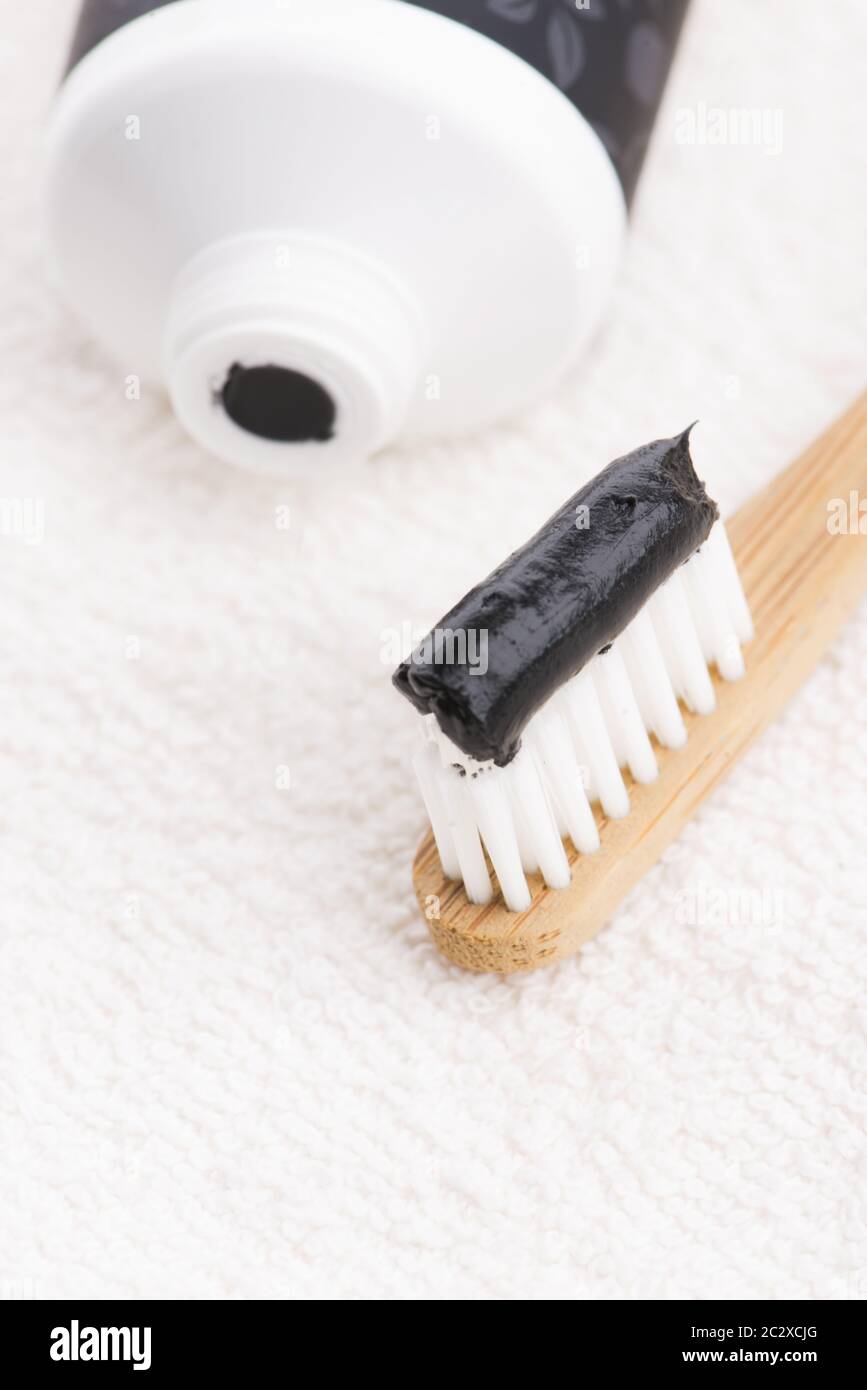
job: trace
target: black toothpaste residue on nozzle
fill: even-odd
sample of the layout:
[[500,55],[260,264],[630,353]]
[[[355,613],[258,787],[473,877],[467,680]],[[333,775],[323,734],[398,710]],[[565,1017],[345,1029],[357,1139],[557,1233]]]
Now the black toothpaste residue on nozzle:
[[487,632],[487,671],[465,664],[442,664],[435,659],[443,650],[432,633],[396,671],[392,682],[421,713],[434,714],[442,731],[466,756],[504,766],[517,754],[524,725],[549,697],[626,628],[653,593],[705,541],[719,512],[695,472],[689,449],[690,427],[674,438],[657,440],[613,461],[566,502],[525,545],[515,552],[439,621],[437,631]]
[[285,367],[269,364],[246,366],[235,362],[230,368],[225,381],[217,396],[227,414],[240,428],[258,437],[285,443],[326,442],[334,437],[336,406],[331,396],[319,383],[306,375]]

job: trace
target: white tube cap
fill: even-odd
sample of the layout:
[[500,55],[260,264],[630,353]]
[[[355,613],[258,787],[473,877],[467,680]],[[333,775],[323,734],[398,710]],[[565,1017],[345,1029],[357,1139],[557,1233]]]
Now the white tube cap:
[[367,456],[399,433],[423,363],[424,334],[421,310],[397,280],[374,261],[340,244],[275,234],[256,234],[219,240],[194,256],[179,273],[171,294],[164,353],[167,386],[179,421],[202,445],[226,461],[274,476],[310,471],[311,466]]
[[183,0],[129,22],[90,51],[64,81],[49,124],[47,184],[50,266],[69,302],[126,376],[167,388],[182,424],[209,452],[252,470],[281,477],[363,459],[391,442],[446,438],[490,424],[536,399],[557,382],[595,332],[612,284],[627,225],[622,190],[600,138],[559,90],[526,62],[468,27],[416,6],[387,0]]

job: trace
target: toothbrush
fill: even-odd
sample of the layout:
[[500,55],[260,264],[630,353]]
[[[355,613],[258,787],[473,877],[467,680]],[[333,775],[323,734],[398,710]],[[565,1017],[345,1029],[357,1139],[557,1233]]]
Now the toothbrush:
[[[504,596],[519,601],[521,562],[549,541],[564,510],[460,604],[397,671],[394,681],[423,714],[424,745],[414,760],[433,827],[418,849],[413,874],[417,897],[437,946],[453,961],[470,969],[509,973],[555,962],[577,950],[600,929],[743,749],[768,724],[819,659],[867,584],[867,536],[859,531],[858,496],[867,497],[867,395],[724,528],[691,466],[688,432],[618,460],[588,485],[598,499],[623,493],[622,549],[632,556],[617,584],[618,566],[603,571],[601,612],[586,607],[570,647],[580,665],[570,673],[560,642],[545,661],[543,647],[524,654],[542,675],[534,687],[514,678],[504,705],[481,697],[490,675],[493,694],[504,673],[495,620],[487,631],[488,671],[442,661],[443,645],[465,617],[502,619]],[[649,533],[640,480],[642,465],[658,469],[669,520]],[[589,627],[612,633],[586,660],[580,633]],[[581,541],[593,533],[592,494],[585,535],[576,525],[575,572],[582,591]],[[649,536],[657,563],[669,535],[671,568],[650,565],[640,549]],[[580,517],[583,489],[568,505]],[[530,648],[539,636],[539,622],[530,621]],[[832,519],[845,505],[849,524]],[[609,605],[619,591],[621,608]]]
[[398,668],[393,682],[422,715],[427,743],[414,760],[443,870],[453,879],[462,879],[469,901],[486,905],[494,895],[484,853],[489,855],[507,909],[524,912],[532,902],[526,874],[538,871],[549,889],[564,890],[572,880],[563,837],[584,855],[598,852],[600,841],[592,800],[612,819],[628,815],[629,797],[621,766],[639,783],[653,782],[658,770],[650,735],[669,748],[681,747],[687,736],[677,697],[702,714],[711,714],[716,702],[706,662],[713,661],[728,680],[743,675],[742,643],[752,639],[752,624],[718,511],[696,475],[690,453],[690,428],[671,439],[657,440],[615,460],[564,504],[533,537],[464,597]]

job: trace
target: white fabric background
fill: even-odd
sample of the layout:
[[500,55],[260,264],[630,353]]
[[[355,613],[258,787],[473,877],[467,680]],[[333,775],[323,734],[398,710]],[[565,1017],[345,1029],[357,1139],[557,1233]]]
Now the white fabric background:
[[[640,195],[626,264],[604,337],[553,400],[494,431],[447,447],[389,452],[339,484],[300,488],[257,481],[214,462],[183,437],[160,398],[124,399],[125,364],[109,364],[57,301],[40,236],[39,136],[72,19],[73,5],[1,3],[0,496],[45,499],[43,543],[1,538],[0,653],[0,996],[2,1149],[0,1291],[7,1297],[100,1296],[498,1299],[867,1295],[864,1048],[867,611],[862,610],[783,719],[761,740],[584,956],[547,973],[505,980],[465,975],[436,956],[414,906],[408,871],[424,818],[407,766],[415,729],[379,658],[383,628],[430,622],[608,458],[701,417],[693,442],[700,468],[727,512],[792,458],[864,386],[866,13],[859,0],[696,1]],[[784,151],[677,146],[675,109],[699,104],[783,109]],[[718,890],[787,893],[785,924],[684,923],[683,904]],[[274,526],[279,505],[292,508],[288,533]]]

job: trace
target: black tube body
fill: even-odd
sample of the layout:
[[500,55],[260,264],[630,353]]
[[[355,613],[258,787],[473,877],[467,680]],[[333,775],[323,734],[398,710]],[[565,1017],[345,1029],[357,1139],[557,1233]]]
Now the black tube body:
[[[549,697],[624,630],[653,593],[705,540],[719,512],[693,469],[687,430],[677,437],[652,442],[613,462],[580,490],[526,543],[461,600],[395,672],[394,683],[421,713],[433,713],[443,731],[466,756],[504,766],[517,754],[524,725]],[[457,649],[447,633],[473,634],[473,651],[485,650],[487,664],[442,660]]]
[[89,52],[112,33],[134,20],[163,7],[176,0],[82,0],[76,26],[73,32],[66,68],[67,73]]
[[688,0],[592,0],[409,0],[470,27],[514,52],[555,84],[597,132],[611,159],[629,205],[632,200],[688,6]]

